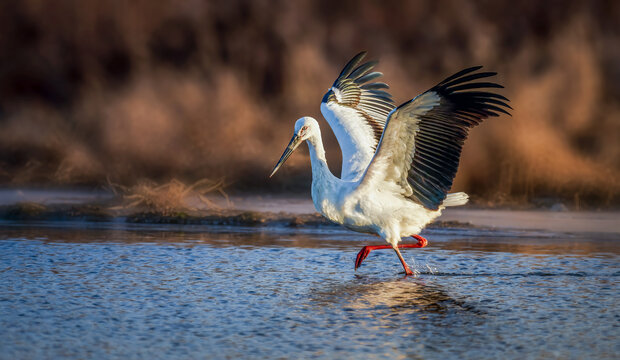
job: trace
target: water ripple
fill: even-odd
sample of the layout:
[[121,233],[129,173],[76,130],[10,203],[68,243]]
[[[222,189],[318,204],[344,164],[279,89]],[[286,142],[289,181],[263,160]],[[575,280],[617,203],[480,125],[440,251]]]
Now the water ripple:
[[26,228],[13,227],[0,232],[0,358],[348,358],[355,357],[368,358],[614,358],[620,351],[618,347],[620,297],[618,292],[619,254],[617,242],[576,237],[566,243],[554,237],[505,239],[469,237],[465,234],[437,235],[428,248],[403,252],[419,275],[405,278],[393,252],[373,251],[358,271],[353,272],[353,261],[362,241],[377,241],[371,237],[354,238],[340,232],[203,231],[183,231],[165,228],[158,229]]

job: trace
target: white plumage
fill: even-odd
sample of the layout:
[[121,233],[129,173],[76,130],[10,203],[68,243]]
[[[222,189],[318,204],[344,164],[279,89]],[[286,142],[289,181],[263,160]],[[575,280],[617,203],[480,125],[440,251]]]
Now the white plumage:
[[[323,98],[320,110],[332,128],[342,150],[343,161],[340,179],[333,175],[327,165],[318,121],[308,116],[297,120],[293,137],[273,171],[272,176],[299,145],[305,140],[309,147],[312,169],[312,197],[316,210],[330,220],[355,231],[376,234],[386,240],[389,245],[366,246],[359,252],[355,265],[356,269],[372,249],[394,248],[407,275],[412,274],[398,248],[425,247],[428,241],[417,234],[429,223],[439,216],[445,207],[463,205],[469,200],[465,193],[448,194],[458,167],[461,149],[469,128],[473,127],[489,116],[497,116],[499,111],[508,114],[502,107],[509,108],[506,97],[477,89],[502,87],[494,83],[474,81],[496,75],[488,72],[476,72],[480,67],[466,69],[452,76],[415,98],[395,108],[390,94],[383,90],[389,87],[383,83],[367,83],[383,74],[370,71],[377,62],[360,63],[365,55],[365,51],[355,56],[344,68],[332,87]],[[411,236],[419,240],[414,244],[400,244],[401,238]]]

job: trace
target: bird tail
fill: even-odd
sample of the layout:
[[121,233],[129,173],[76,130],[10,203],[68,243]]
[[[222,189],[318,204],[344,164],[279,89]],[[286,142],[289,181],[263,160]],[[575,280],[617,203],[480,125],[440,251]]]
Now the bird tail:
[[454,193],[448,194],[445,200],[443,201],[442,206],[447,207],[464,205],[468,202],[469,198],[469,197],[466,193],[462,192],[457,192],[459,193]]

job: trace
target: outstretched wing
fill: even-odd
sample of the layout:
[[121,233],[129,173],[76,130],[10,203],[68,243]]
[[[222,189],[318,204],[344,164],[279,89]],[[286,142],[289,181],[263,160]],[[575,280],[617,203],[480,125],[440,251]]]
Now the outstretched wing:
[[477,81],[497,74],[490,72],[476,72],[481,66],[463,70],[449,77],[434,87],[408,102],[401,105],[390,113],[384,133],[375,155],[360,185],[382,182],[386,186],[393,184],[406,196],[428,209],[435,210],[441,205],[451,187],[458,168],[462,146],[468,134],[469,129],[479,124],[485,118],[503,113],[510,115],[504,108],[510,108],[505,97],[485,90],[489,88],[503,88],[494,82]]
[[348,62],[332,86],[322,99],[321,112],[331,127],[340,145],[343,158],[341,176],[342,180],[351,180],[359,178],[364,173],[374,154],[382,134],[388,114],[394,109],[393,101],[390,94],[383,90],[389,88],[388,84],[372,81],[383,75],[379,72],[370,72],[378,62],[374,61],[367,62],[360,65],[367,52],[361,52]]

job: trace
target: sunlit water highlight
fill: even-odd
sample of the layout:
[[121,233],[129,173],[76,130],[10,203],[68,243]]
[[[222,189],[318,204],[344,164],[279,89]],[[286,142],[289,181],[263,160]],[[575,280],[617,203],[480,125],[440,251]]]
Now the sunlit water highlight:
[[614,358],[619,353],[620,297],[618,285],[620,244],[613,235],[564,235],[548,233],[503,232],[474,229],[434,230],[425,234],[430,241],[428,248],[407,250],[403,253],[419,275],[403,278],[397,257],[390,251],[374,251],[357,272],[352,271],[355,255],[363,244],[377,243],[377,238],[336,230],[247,229],[214,227],[149,227],[101,224],[81,224],[63,227],[4,224],[0,231],[0,358],[389,358]]

